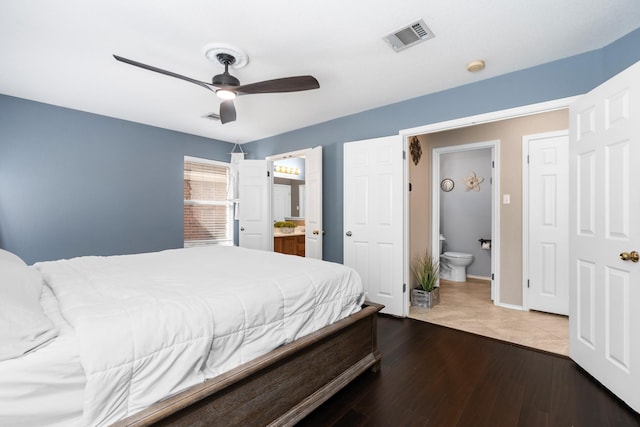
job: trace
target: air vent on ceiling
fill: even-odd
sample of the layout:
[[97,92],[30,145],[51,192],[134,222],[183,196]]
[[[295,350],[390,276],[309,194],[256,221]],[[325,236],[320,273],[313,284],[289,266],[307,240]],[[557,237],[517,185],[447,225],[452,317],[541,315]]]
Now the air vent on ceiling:
[[435,37],[433,33],[425,24],[424,20],[421,19],[417,21],[399,29],[382,38],[397,52],[398,52],[416,44]]

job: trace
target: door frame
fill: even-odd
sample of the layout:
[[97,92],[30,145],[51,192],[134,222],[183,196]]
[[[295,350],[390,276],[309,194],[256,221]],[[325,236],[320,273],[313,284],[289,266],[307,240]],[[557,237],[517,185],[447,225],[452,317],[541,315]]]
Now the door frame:
[[432,232],[431,253],[439,253],[440,217],[440,158],[441,154],[490,149],[493,163],[491,190],[491,205],[492,209],[491,216],[491,298],[495,305],[501,305],[499,300],[500,278],[495,272],[499,271],[500,261],[500,186],[500,140],[488,141],[434,148],[432,152],[432,222],[431,226]]
[[[523,174],[522,179],[522,220],[523,224],[522,231],[522,291],[522,310],[530,311],[528,300],[528,288],[527,284],[529,277],[529,264],[530,260],[529,251],[529,195],[530,190],[529,175],[529,164],[528,157],[530,141],[538,139],[565,136],[569,139],[569,129],[564,130],[538,133],[536,134],[524,135],[522,138],[522,170]],[[569,162],[566,166],[568,172],[569,166]],[[567,210],[569,205],[569,200],[567,200]],[[568,236],[569,230],[566,231]]]
[[[416,127],[400,130],[399,133],[402,138],[405,152],[411,137],[467,127],[499,121],[514,118],[549,112],[567,108],[579,96],[573,96],[507,109],[494,111],[486,113],[449,120]],[[408,247],[407,241],[405,253],[405,271],[408,272],[410,263]],[[410,231],[408,228],[408,209],[406,209],[405,228],[405,239]],[[405,157],[405,172],[406,182],[408,182],[408,159]],[[408,203],[408,186],[405,185],[404,194],[405,204]],[[514,309],[522,309],[518,306],[499,304],[502,306]],[[497,294],[494,303],[500,300],[499,288]],[[494,277],[499,276],[499,269],[494,272]],[[408,302],[409,297],[407,292],[406,298]],[[436,247],[439,248],[439,240]],[[496,268],[501,268],[498,264]],[[408,274],[404,277],[409,278]]]

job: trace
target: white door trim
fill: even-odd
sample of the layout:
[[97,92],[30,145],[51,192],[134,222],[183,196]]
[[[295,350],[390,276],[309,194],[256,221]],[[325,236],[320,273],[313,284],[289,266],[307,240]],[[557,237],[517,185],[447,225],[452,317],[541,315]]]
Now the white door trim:
[[[524,135],[522,139],[522,221],[523,225],[522,230],[522,256],[522,310],[530,311],[529,305],[528,296],[529,260],[529,212],[530,208],[529,203],[529,176],[528,172],[529,166],[528,157],[530,140],[559,137],[564,136],[569,137],[569,129],[564,130],[540,133],[529,135]],[[568,163],[565,167],[569,168]]]
[[580,96],[575,96],[508,109],[495,111],[472,116],[469,116],[437,123],[401,130],[399,134],[407,138],[414,136],[438,132],[482,124],[503,120],[531,115],[558,110],[565,109]]
[[431,249],[432,253],[439,253],[440,217],[440,197],[436,197],[440,191],[440,157],[442,154],[475,150],[482,149],[491,149],[494,166],[492,170],[492,177],[493,181],[491,186],[492,194],[491,237],[491,270],[493,279],[491,281],[491,297],[495,305],[501,306],[499,295],[500,295],[500,275],[495,273],[499,272],[500,264],[500,191],[500,140],[489,141],[435,148],[432,153],[432,196],[432,236]]
[[295,151],[277,154],[272,155],[265,157],[265,159],[273,161],[280,160],[289,159],[287,158],[303,157],[307,154],[312,151],[313,148],[307,148],[305,149],[297,150]]
[[411,285],[410,258],[410,240],[409,236],[410,230],[410,218],[409,191],[410,174],[409,159],[409,145],[408,136],[404,135],[400,132],[400,137],[402,142],[403,160],[403,180],[402,185],[404,189],[402,193],[404,214],[403,212],[403,288],[404,291],[403,296],[403,317],[408,317],[410,309],[410,290]]

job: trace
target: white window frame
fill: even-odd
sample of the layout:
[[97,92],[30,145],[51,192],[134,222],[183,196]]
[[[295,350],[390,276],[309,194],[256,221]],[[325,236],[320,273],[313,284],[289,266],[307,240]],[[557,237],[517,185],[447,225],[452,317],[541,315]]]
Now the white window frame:
[[[227,206],[227,229],[229,232],[230,239],[224,240],[195,240],[185,241],[183,236],[183,243],[184,247],[188,247],[208,245],[212,245],[233,246],[235,237],[233,201],[228,200],[222,201],[203,201],[185,200],[183,195],[183,201],[184,205],[208,205]],[[184,162],[190,162],[208,164],[226,168],[230,171],[231,167],[230,163],[202,158],[188,156],[184,156],[183,163],[183,181],[184,179]],[[184,212],[183,214],[183,228],[184,226]],[[231,184],[228,180],[227,187]]]

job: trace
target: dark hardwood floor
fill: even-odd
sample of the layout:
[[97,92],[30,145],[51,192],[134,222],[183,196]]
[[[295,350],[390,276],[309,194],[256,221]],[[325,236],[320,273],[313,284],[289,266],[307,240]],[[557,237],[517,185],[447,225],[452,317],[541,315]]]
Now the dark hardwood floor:
[[298,426],[435,426],[439,427],[460,426],[536,426],[590,427],[623,426],[640,426],[640,416],[625,405],[567,358],[532,350],[507,343],[411,319],[398,319],[382,315],[378,318],[378,343],[382,358],[381,371],[377,373],[367,372],[300,422]]

